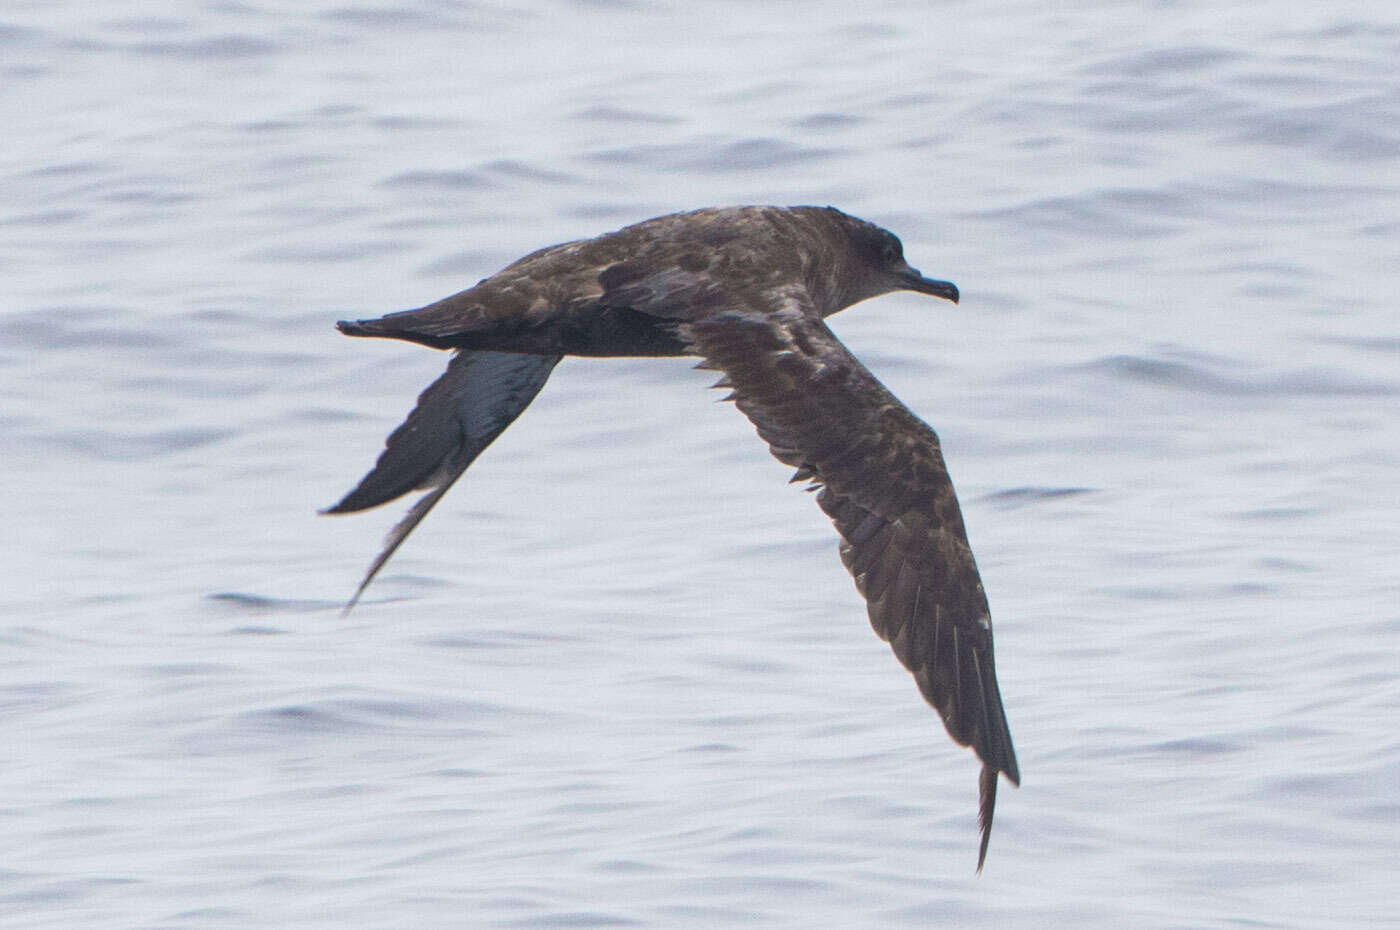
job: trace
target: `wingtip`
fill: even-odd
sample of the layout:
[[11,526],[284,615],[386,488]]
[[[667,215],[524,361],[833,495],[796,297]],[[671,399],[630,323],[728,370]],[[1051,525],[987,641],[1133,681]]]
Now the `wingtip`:
[[365,476],[357,486],[347,493],[338,502],[317,511],[321,515],[339,515],[362,512],[387,503],[408,492],[408,489],[397,490],[397,494],[383,488],[383,481],[366,489],[366,482],[376,474],[377,469]]
[[350,614],[359,601],[367,586],[368,580],[357,589],[357,590],[341,610],[339,615],[341,620],[347,619]]
[[358,512],[369,508],[375,505],[368,505],[362,504],[354,499],[355,495],[353,491],[334,504],[317,510],[318,515],[341,515]]
[[345,495],[338,501],[317,511],[318,515],[340,515],[357,512],[366,509],[373,505],[366,504],[356,499],[356,492],[360,489],[357,487]]
[[997,788],[998,769],[984,765],[979,776],[979,820],[981,835],[976,873],[981,874],[988,849],[995,805]]

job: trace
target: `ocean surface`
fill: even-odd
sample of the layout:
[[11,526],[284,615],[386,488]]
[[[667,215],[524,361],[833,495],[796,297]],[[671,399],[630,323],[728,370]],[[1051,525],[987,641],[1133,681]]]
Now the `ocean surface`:
[[[1400,16],[1394,3],[1150,2],[411,2],[395,4],[33,0],[0,5],[0,927],[11,928],[1172,928],[1393,928],[1400,914]],[[332,323],[425,304],[469,285],[529,250],[679,209],[745,202],[833,204],[900,233],[913,265],[962,287],[960,306],[903,293],[868,302],[832,320],[851,349],[941,436],[993,608],[1001,686],[1025,781],[1002,789],[986,870],[976,875],[976,761],[947,734],[866,619],[829,522],[687,360],[565,360],[532,408],[475,465],[347,617],[339,612],[403,505],[336,519],[317,515],[356,482],[447,356],[422,347],[341,338]]]

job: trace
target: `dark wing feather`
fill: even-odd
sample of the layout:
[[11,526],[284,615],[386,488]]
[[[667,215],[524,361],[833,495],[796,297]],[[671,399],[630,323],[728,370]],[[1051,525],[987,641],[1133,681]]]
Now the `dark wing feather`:
[[380,505],[413,490],[427,490],[389,534],[382,549],[344,610],[349,611],[392,555],[479,454],[512,423],[540,391],[560,356],[552,356],[461,350],[451,360],[445,373],[420,394],[416,407],[389,438],[373,469],[338,503],[322,512],[332,514],[353,512]]
[[992,632],[987,602],[936,434],[892,395],[839,341],[814,310],[802,289],[786,286],[751,299],[751,305],[707,310],[682,322],[679,330],[706,367],[722,370],[735,401],[779,459],[822,487],[817,499],[842,536],[841,555],[867,602],[871,624],[914,677],[923,696],[938,710],[952,739],[972,747],[985,765],[980,783],[982,839],[978,869],[985,855],[994,810],[997,771],[1019,784],[1019,773],[994,670]]

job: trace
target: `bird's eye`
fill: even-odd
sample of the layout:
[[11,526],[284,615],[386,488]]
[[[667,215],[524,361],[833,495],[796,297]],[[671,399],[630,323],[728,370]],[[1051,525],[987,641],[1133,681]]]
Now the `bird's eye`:
[[900,258],[900,249],[898,243],[891,241],[887,241],[883,244],[882,251],[882,258],[885,263],[892,264]]

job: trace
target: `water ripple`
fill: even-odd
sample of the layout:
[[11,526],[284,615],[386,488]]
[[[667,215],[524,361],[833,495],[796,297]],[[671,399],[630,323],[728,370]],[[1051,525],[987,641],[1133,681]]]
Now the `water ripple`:
[[1108,377],[1113,380],[1155,385],[1184,391],[1223,396],[1351,396],[1356,397],[1400,395],[1400,381],[1392,383],[1359,379],[1334,369],[1318,368],[1244,377],[1219,374],[1193,364],[1165,359],[1132,355],[1113,355],[1079,366],[1077,370]]
[[734,140],[710,137],[674,144],[641,144],[592,152],[584,156],[588,161],[617,165],[625,165],[655,171],[692,171],[704,173],[720,173],[777,168],[828,159],[838,154],[836,150],[803,146],[773,138],[755,138]]

